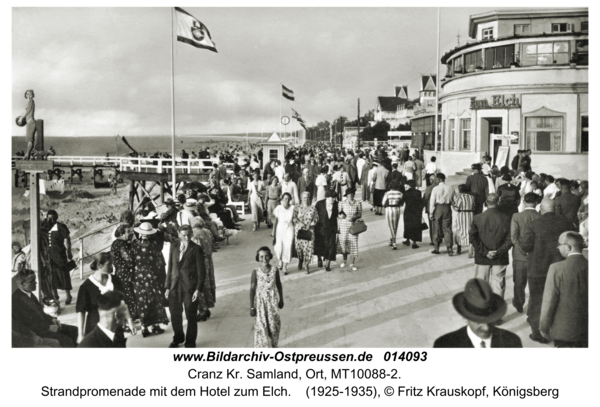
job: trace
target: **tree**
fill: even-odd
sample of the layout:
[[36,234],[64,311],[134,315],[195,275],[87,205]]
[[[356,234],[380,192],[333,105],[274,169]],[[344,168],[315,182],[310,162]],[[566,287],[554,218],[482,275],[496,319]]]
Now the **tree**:
[[379,121],[373,126],[368,126],[361,132],[359,137],[361,141],[373,141],[375,137],[379,141],[388,141],[388,131],[390,131],[390,124],[384,121]]

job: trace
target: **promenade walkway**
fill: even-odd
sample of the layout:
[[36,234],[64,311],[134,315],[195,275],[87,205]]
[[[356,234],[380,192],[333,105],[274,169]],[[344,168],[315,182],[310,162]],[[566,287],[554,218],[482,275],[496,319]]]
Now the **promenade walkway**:
[[[389,232],[385,216],[374,216],[368,203],[363,203],[363,215],[369,229],[359,239],[358,271],[351,272],[332,262],[332,272],[317,268],[315,259],[310,276],[297,269],[297,259],[289,266],[290,274],[282,277],[285,305],[281,313],[282,326],[279,347],[406,347],[429,348],[437,337],[465,325],[464,321],[455,311],[451,302],[453,295],[463,290],[466,281],[474,276],[474,261],[464,252],[460,256],[432,255],[428,232],[424,232],[424,240],[416,250],[398,243],[398,250],[394,251],[388,246]],[[217,290],[217,302],[208,321],[199,324],[198,347],[253,347],[253,319],[249,315],[249,291],[251,270],[256,266],[254,259],[256,250],[263,245],[272,246],[271,230],[263,225],[258,232],[251,232],[251,221],[248,215],[236,242],[234,238],[214,255]],[[512,267],[508,267],[506,281],[506,300],[509,305],[502,327],[519,335],[525,347],[547,347],[529,339],[530,330],[525,314],[519,314],[510,304],[513,296]],[[139,334],[128,339],[128,347],[166,347],[173,337],[170,324],[165,333],[144,338]],[[73,303],[63,313],[60,318],[63,322],[77,324]],[[73,282],[75,295],[81,281],[75,276]],[[403,233],[402,220],[399,227],[399,237]]]

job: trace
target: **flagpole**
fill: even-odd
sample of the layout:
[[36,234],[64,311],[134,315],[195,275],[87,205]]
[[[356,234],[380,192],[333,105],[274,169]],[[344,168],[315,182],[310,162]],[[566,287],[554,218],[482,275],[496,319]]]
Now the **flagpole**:
[[280,96],[280,113],[279,118],[280,132],[280,136],[281,134],[282,110],[282,85],[280,82],[280,88],[279,92]]
[[175,115],[174,110],[175,110],[174,87],[174,44],[173,46],[174,38],[174,9],[175,8],[171,7],[171,19],[172,27],[171,32],[172,36],[171,45],[171,52],[172,56],[171,61],[171,81],[172,93],[171,91],[172,109],[171,115],[172,121],[172,137],[171,141],[172,153],[172,199],[175,200],[176,198],[176,181],[175,158]]
[[438,126],[438,116],[439,94],[439,63],[440,59],[439,55],[440,41],[440,7],[438,7],[438,28],[437,43],[436,56],[437,54],[436,63],[436,92],[435,111],[434,126],[435,124],[434,147],[434,152],[438,153],[437,152],[438,146],[438,133],[439,131]]

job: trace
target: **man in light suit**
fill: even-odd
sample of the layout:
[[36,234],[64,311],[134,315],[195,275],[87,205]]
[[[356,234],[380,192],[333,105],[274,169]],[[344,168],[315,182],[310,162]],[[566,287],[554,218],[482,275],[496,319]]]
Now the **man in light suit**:
[[385,194],[386,190],[386,180],[388,176],[389,172],[384,165],[378,165],[373,174],[373,182],[374,186],[373,199],[373,204],[375,212],[375,215],[383,215],[383,208],[382,199]]
[[539,218],[542,215],[536,211],[536,207],[538,199],[538,195],[532,192],[524,195],[524,211],[512,215],[511,223],[511,240],[513,244],[512,255],[513,253],[513,271],[514,293],[512,303],[518,312],[522,313],[526,298],[525,293],[525,289],[527,285],[527,255],[520,246],[520,238],[524,231],[526,225],[531,221]]
[[580,234],[573,232],[565,232],[558,238],[558,248],[564,260],[551,265],[547,277],[543,297],[539,330],[542,336],[548,340],[554,340],[555,347],[565,347],[588,348],[588,342],[588,260],[582,255],[583,243],[583,238]]
[[[201,247],[191,241],[192,231],[190,225],[183,225],[178,228],[179,239],[172,244],[169,255],[168,268],[165,284],[165,296],[169,301],[169,307],[174,334],[172,343],[168,347],[176,348],[185,341],[185,348],[196,348],[198,301],[200,294],[204,289],[205,273],[204,254]],[[188,320],[187,331],[184,335],[182,321],[182,313],[185,309],[187,322]]]
[[515,334],[509,331],[495,327],[495,322],[503,317],[507,309],[505,301],[498,295],[492,292],[490,285],[483,280],[475,278],[467,281],[464,292],[456,294],[453,298],[453,304],[456,311],[467,320],[467,326],[439,337],[434,343],[434,348],[522,348],[521,339]]
[[532,330],[530,339],[542,343],[549,343],[539,332],[539,325],[543,294],[547,275],[551,264],[561,261],[562,257],[557,247],[558,239],[563,232],[575,230],[575,226],[565,219],[555,213],[555,200],[548,198],[544,198],[541,204],[541,217],[530,222],[526,225],[520,239],[520,246],[524,252],[528,253],[527,260],[528,283],[530,294],[528,309],[528,321]]

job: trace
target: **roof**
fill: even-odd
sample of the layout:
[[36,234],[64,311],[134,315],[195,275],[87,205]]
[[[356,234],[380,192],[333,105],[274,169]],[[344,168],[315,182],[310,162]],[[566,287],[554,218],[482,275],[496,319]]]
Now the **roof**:
[[288,143],[282,140],[279,135],[275,132],[274,132],[266,142],[262,143],[263,145],[266,144],[275,144],[284,145],[288,144]]
[[533,9],[522,8],[518,9],[497,10],[473,15],[469,17],[469,36],[472,38],[476,38],[478,24],[494,21],[512,19],[552,18],[553,17],[586,17],[590,14],[588,8],[537,8]]
[[393,112],[397,112],[397,106],[403,104],[409,106],[413,106],[409,99],[394,97],[379,96],[377,100],[380,107],[381,111]]
[[395,97],[408,98],[408,87],[404,85],[400,86],[395,86]]
[[421,90],[426,90],[427,85],[430,79],[431,78],[434,88],[436,85],[436,75],[434,74],[430,74],[428,75],[422,75],[421,82]]

